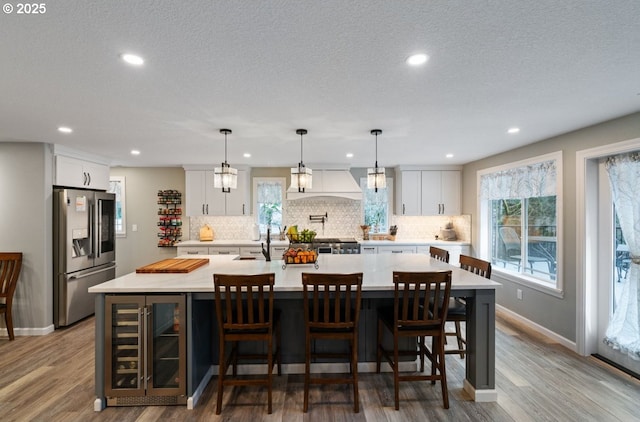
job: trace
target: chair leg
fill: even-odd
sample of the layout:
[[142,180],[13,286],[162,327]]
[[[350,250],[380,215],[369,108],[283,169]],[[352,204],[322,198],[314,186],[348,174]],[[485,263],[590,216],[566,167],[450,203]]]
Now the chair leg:
[[[436,359],[436,351],[439,350],[440,345],[441,345],[443,350],[444,350],[444,343],[441,338],[439,342],[438,342],[436,337],[432,337],[432,348],[431,346],[432,354],[432,359]],[[431,377],[432,375],[431,384],[433,385],[435,384],[435,380],[437,361],[431,360]]]
[[282,375],[281,364],[281,359],[282,361],[281,354],[281,325],[279,321],[276,328],[276,352],[277,366],[278,376]]
[[223,391],[224,379],[226,370],[225,363],[225,345],[224,339],[220,339],[219,352],[219,363],[218,386],[217,398],[216,409],[216,414],[219,415],[221,414]]
[[464,345],[463,341],[462,336],[460,321],[455,321],[456,336],[458,347],[459,352],[460,350],[460,356],[463,360],[464,358],[464,354],[465,354],[464,350]]
[[442,391],[444,408],[449,409],[448,390],[446,378],[446,369],[445,354],[444,345],[440,337],[438,340],[438,355],[436,358],[439,362],[438,366],[441,377],[441,387]]
[[8,306],[5,312],[5,322],[10,342],[11,341],[13,341],[15,337],[14,338],[14,334],[11,309]]
[[398,336],[394,334],[394,354],[393,363],[394,385],[394,389],[395,409],[399,411],[399,343]]
[[309,389],[310,377],[310,340],[308,331],[306,334],[305,355],[305,365],[304,388],[304,398],[303,411],[305,414],[308,410]]
[[381,369],[382,348],[383,330],[383,324],[381,324],[380,319],[378,319],[377,328],[377,344],[376,367],[376,373],[380,373]]
[[353,377],[354,404],[354,412],[359,414],[359,402],[358,379],[358,370],[357,365],[358,359],[357,338],[357,334],[355,338],[352,339],[352,351],[351,362]]
[[424,353],[425,343],[425,338],[426,337],[422,336],[419,338],[420,358],[420,372],[424,372],[424,361],[425,357]]
[[273,364],[273,346],[272,337],[270,337],[267,342],[268,344],[267,356],[268,370],[267,378],[268,396],[268,414],[272,414],[272,386]]

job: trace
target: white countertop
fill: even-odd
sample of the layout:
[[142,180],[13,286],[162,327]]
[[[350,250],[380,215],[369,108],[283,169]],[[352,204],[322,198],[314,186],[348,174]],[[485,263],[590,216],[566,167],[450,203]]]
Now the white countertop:
[[290,265],[282,270],[283,260],[275,260],[268,262],[261,260],[234,260],[235,256],[201,255],[195,257],[191,255],[184,255],[179,258],[195,259],[209,258],[209,264],[186,274],[138,274],[134,272],[90,288],[89,293],[153,293],[186,292],[213,292],[213,272],[228,274],[242,274],[275,273],[276,277],[275,291],[302,291],[301,272],[344,273],[363,272],[363,291],[393,290],[392,271],[422,271],[453,270],[452,289],[496,289],[500,284],[448,264],[435,260],[424,254],[341,255],[321,254],[318,258],[319,269],[315,269],[312,264]]
[[[387,245],[410,246],[443,245],[441,246],[452,245],[465,246],[470,244],[470,242],[456,241],[433,240],[417,239],[405,239],[403,240],[357,240],[363,246],[380,246]],[[198,246],[202,247],[215,246],[235,246],[242,247],[261,246],[262,242],[266,245],[266,240],[257,241],[247,240],[217,240],[209,241],[187,240],[178,243],[176,246]],[[271,246],[289,246],[289,240],[280,241],[272,239]]]

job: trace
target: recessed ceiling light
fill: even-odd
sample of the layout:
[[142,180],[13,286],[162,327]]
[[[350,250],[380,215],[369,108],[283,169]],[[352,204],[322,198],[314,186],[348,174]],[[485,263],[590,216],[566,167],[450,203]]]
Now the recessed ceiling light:
[[136,149],[130,151],[131,155],[140,155],[141,152],[138,150],[134,150]]
[[129,64],[136,66],[140,66],[144,64],[144,59],[138,55],[130,54],[126,53],[128,54],[122,54],[121,56],[122,60]]
[[242,155],[246,158],[250,158],[251,156],[251,154],[249,153],[245,153]]
[[409,56],[406,60],[407,64],[411,65],[412,66],[418,66],[423,64],[427,62],[429,58],[429,56],[425,54],[415,54],[411,56]]
[[509,128],[507,132],[510,134],[515,134],[519,132],[520,130],[520,129],[516,127],[511,127],[513,128]]
[[352,153],[347,153],[346,156],[348,158],[353,158],[354,154]]
[[446,158],[453,158],[454,156],[455,155],[451,153],[447,153],[449,154],[446,154]]
[[60,126],[59,128],[58,126],[58,131],[62,133],[72,133],[73,131],[72,129],[68,127]]

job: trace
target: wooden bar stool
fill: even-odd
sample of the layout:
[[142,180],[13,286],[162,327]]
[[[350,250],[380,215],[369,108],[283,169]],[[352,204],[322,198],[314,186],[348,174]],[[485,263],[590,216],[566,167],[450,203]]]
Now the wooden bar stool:
[[3,313],[10,342],[14,339],[14,335],[12,313],[12,303],[14,294],[17,284],[21,268],[22,257],[22,253],[18,252],[0,253],[0,299],[4,299],[4,303],[0,303],[0,313]]
[[[431,380],[433,385],[438,379],[441,384],[444,408],[448,410],[449,406],[444,355],[444,330],[451,289],[451,270],[432,272],[393,272],[394,294],[394,307],[385,307],[378,309],[377,353],[376,372],[380,373],[382,356],[384,356],[393,370],[395,398],[395,409],[399,411],[399,382],[407,381]],[[431,375],[413,374],[399,375],[399,356],[410,356],[414,358],[419,355],[427,357],[431,363]],[[403,337],[411,337],[417,340],[417,346],[409,350],[399,350],[399,340]],[[383,336],[385,326],[393,335],[393,350],[386,350],[383,345]],[[423,338],[428,336],[432,337],[432,351],[425,347]]]
[[449,263],[449,253],[447,250],[432,246],[430,246],[430,248],[429,252],[431,257],[444,262]]
[[[458,347],[457,349],[450,349],[445,352],[447,354],[460,354],[460,358],[464,358],[466,351],[466,341],[462,335],[461,322],[466,322],[466,301],[462,298],[451,298],[449,307],[447,321],[452,321],[455,325],[455,331],[451,332],[445,332],[445,336],[455,336]],[[491,275],[491,263],[471,256],[460,255],[460,267],[465,270],[489,279]]]
[[[219,366],[216,414],[221,413],[224,386],[231,385],[262,385],[268,387],[268,413],[272,414],[272,382],[273,366],[277,362],[278,374],[281,374],[280,341],[280,312],[274,308],[274,292],[275,274],[270,273],[254,275],[232,275],[214,274],[215,302],[219,336]],[[267,377],[247,379],[227,378],[227,372],[230,364],[233,364],[233,376],[237,376],[237,364],[240,359],[267,360]],[[238,343],[243,341],[260,342],[266,342],[266,353],[240,354],[238,350]],[[230,356],[226,358],[225,349],[226,342],[230,342],[232,346]],[[274,332],[276,352],[273,351]]]
[[[358,374],[357,368],[358,360],[358,329],[361,301],[362,273],[342,274],[302,273],[306,347],[305,355],[304,403],[303,410],[306,414],[308,409],[309,391],[309,384],[353,384],[354,402],[354,412],[359,413]],[[311,377],[310,370],[310,363],[312,358],[348,358],[350,365],[350,377]],[[349,345],[349,353],[336,353],[316,352],[312,351],[312,342],[317,340],[330,341],[347,341]]]

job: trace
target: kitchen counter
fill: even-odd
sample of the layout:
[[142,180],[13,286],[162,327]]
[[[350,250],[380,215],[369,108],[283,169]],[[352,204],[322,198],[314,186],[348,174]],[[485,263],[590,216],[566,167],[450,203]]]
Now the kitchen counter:
[[[129,274],[90,288],[90,293],[96,294],[96,395],[95,410],[101,410],[106,404],[104,377],[105,372],[106,316],[110,310],[106,308],[106,295],[141,296],[181,294],[186,296],[187,376],[187,407],[192,409],[217,370],[217,338],[209,334],[215,331],[213,273],[238,274],[275,273],[275,301],[282,314],[283,332],[289,333],[283,343],[282,359],[289,372],[301,367],[300,363],[304,361],[304,342],[299,341],[304,335],[301,272],[343,273],[363,272],[363,284],[359,360],[363,372],[375,370],[377,308],[392,303],[394,292],[392,271],[427,271],[452,270],[452,296],[466,298],[467,306],[466,337],[467,341],[465,390],[475,401],[496,401],[495,376],[495,290],[500,284],[421,254],[345,255],[323,254],[318,257],[319,268],[315,269],[312,264],[290,265],[283,268],[283,261],[237,260],[235,255],[208,255],[209,264],[186,274]],[[318,370],[330,372],[334,363],[318,361]],[[179,258],[192,258],[188,254]]]
[[[466,246],[470,245],[470,242],[460,241],[429,240],[421,239],[403,239],[394,241],[388,240],[358,240],[358,243],[362,245],[374,246],[395,245],[401,246],[410,245],[415,246],[440,245],[445,246],[449,245]],[[186,240],[178,243],[174,246],[200,246],[204,247],[211,246],[235,246],[242,247],[261,246],[262,243],[266,244],[266,240],[255,241],[251,240],[216,240],[210,241]],[[271,239],[271,246],[286,246],[290,244],[288,240],[283,241]]]
[[395,245],[402,246],[431,246],[429,245],[438,246],[469,246],[471,242],[461,241],[428,240],[424,239],[399,239],[395,240],[357,240],[363,246],[391,246]]
[[[263,242],[266,246],[266,239],[258,241],[248,240],[216,240],[210,241],[188,240],[179,242],[174,246],[198,246],[202,247],[215,246],[225,246],[250,247],[254,246],[259,248]],[[287,240],[275,240],[273,237],[271,240],[271,246],[287,246],[290,242]]]

